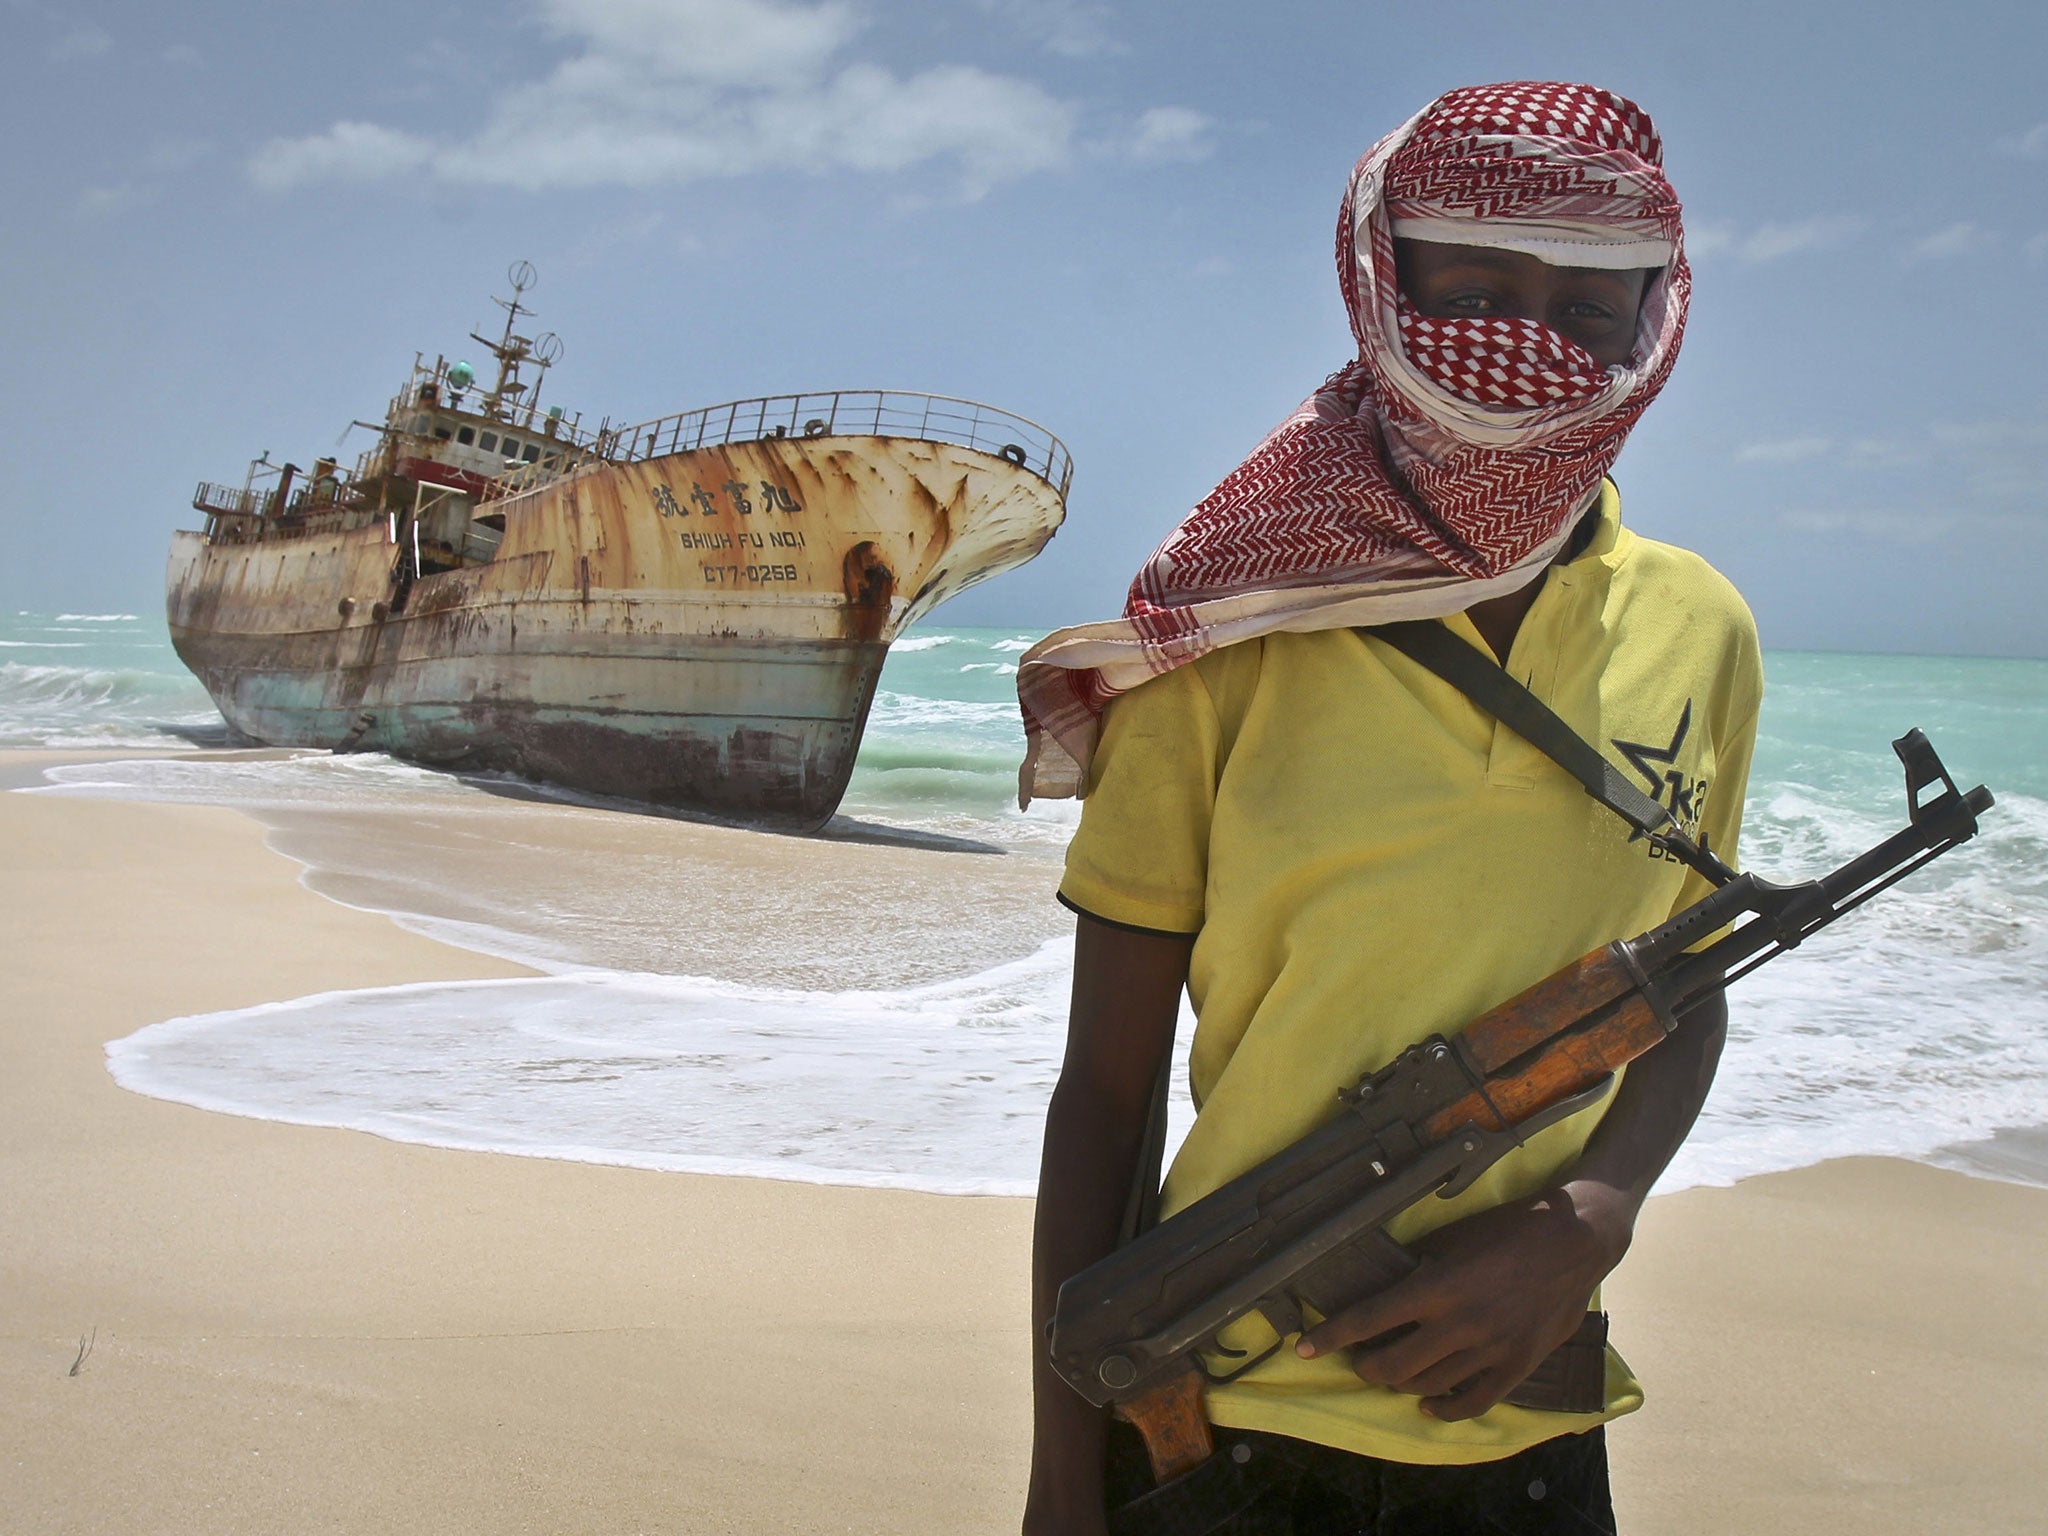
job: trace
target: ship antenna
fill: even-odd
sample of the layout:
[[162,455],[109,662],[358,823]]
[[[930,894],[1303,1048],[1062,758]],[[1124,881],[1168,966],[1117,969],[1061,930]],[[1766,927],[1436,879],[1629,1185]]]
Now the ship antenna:
[[506,310],[506,319],[502,337],[495,341],[472,331],[471,338],[491,350],[498,360],[499,370],[496,384],[483,403],[487,414],[500,415],[506,399],[516,400],[526,387],[518,376],[519,364],[532,354],[532,344],[525,338],[514,334],[519,316],[534,314],[520,303],[523,293],[537,284],[537,275],[530,261],[518,260],[508,268],[507,279],[513,289],[513,297],[509,300],[493,296],[493,301]]
[[547,369],[560,358],[562,350],[561,339],[552,331],[544,332],[533,340],[532,355],[538,369],[532,391],[525,401],[529,416],[538,409],[538,399],[542,383]]

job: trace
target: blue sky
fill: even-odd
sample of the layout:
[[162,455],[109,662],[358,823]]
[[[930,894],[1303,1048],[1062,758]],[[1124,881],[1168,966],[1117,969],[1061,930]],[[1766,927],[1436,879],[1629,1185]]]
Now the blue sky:
[[588,415],[632,420],[751,394],[879,385],[974,397],[1041,421],[1069,443],[1078,466],[1068,525],[1040,559],[941,610],[943,622],[1047,626],[1113,614],[1132,569],[1179,516],[1349,351],[1329,249],[1345,173],[1370,141],[1446,87],[1495,78],[1586,78],[1637,98],[1657,118],[1687,215],[1698,287],[1683,358],[1616,469],[1634,526],[1703,551],[1749,595],[1768,646],[2048,656],[2048,7],[2032,4],[1285,3],[1103,5],[1081,0],[363,0],[350,6],[0,2],[11,43],[0,63],[6,215],[0,226],[6,437],[0,601],[13,607],[154,610],[166,544],[199,479],[237,480],[257,451],[310,464],[353,417],[378,415],[417,350],[468,356],[516,257],[540,270],[530,303],[567,344],[548,393]]

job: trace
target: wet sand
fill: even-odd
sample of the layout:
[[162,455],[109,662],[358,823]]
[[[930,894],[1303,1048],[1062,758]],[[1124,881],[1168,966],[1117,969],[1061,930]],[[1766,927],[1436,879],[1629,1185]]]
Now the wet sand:
[[[343,987],[520,974],[520,967],[438,943],[309,891],[256,822],[234,811],[0,794],[0,917],[11,940],[0,1024],[0,1456],[0,1531],[934,1532],[1014,1530],[1025,1469],[1027,1203],[654,1173],[399,1145],[366,1135],[220,1116],[123,1092],[105,1074],[102,1045],[155,1020]],[[1609,1286],[1619,1344],[1650,1386],[1650,1406],[1612,1431],[1618,1502],[1626,1531],[1896,1532],[2037,1530],[2048,1370],[2048,1192],[1888,1160],[1857,1160],[1654,1200],[1631,1258]],[[661,838],[733,877],[857,893],[872,876],[874,846],[799,844],[689,827]],[[965,870],[997,870],[1004,860],[888,847],[889,877],[927,903],[966,900]],[[632,820],[589,813],[602,856],[645,842]],[[1044,879],[1012,860],[995,882]]]

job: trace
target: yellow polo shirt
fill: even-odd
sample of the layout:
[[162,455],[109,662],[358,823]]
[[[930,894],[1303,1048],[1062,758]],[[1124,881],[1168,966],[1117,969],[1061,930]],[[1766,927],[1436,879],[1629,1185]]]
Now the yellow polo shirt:
[[[1548,758],[1425,668],[1354,630],[1271,635],[1226,648],[1143,685],[1110,704],[1060,893],[1073,906],[1110,922],[1196,935],[1188,989],[1197,1019],[1190,1069],[1198,1115],[1165,1180],[1161,1215],[1170,1215],[1286,1146],[1337,1112],[1336,1093],[1431,1033],[1449,1033],[1588,951],[1653,926],[1706,892],[1705,880],[1652,850]],[[1611,483],[1584,551],[1551,569],[1515,640],[1507,668],[1732,864],[1761,693],[1759,648],[1749,612],[1729,583],[1698,557],[1623,529]],[[1568,1416],[1501,1405],[1473,1420],[1444,1424],[1419,1413],[1417,1399],[1361,1384],[1338,1355],[1305,1362],[1288,1349],[1207,1398],[1216,1423],[1283,1434],[1396,1461],[1450,1463],[1491,1460],[1639,1407],[1642,1390],[1611,1351],[1604,1413]],[[1398,1240],[1555,1183],[1605,1112],[1603,1103],[1532,1138],[1454,1201],[1424,1200],[1390,1228]],[[1226,1346],[1260,1352],[1274,1336],[1256,1313],[1224,1335]],[[1460,636],[1485,647],[1462,613],[1446,621]]]

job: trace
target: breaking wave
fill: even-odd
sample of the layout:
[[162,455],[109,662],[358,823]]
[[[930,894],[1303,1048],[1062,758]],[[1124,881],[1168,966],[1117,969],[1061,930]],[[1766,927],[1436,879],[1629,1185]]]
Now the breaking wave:
[[0,662],[0,747],[184,747],[197,738],[215,734],[225,740],[225,725],[197,680],[134,667],[101,668]]

